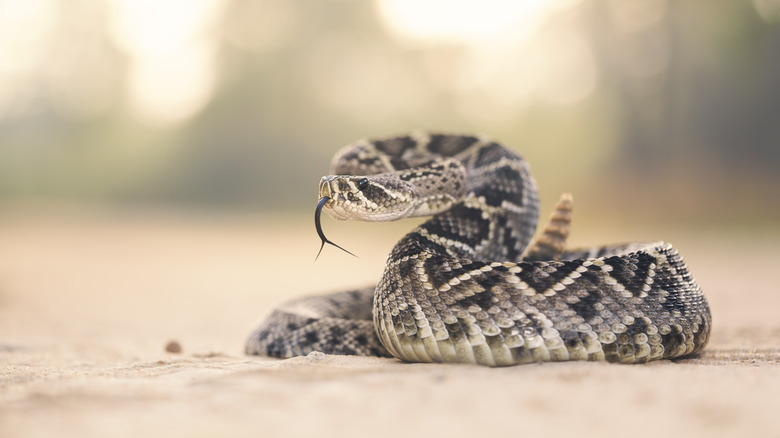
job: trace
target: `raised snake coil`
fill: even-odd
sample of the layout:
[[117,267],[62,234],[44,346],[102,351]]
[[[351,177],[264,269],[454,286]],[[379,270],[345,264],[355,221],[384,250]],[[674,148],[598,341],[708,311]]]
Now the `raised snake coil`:
[[528,249],[539,217],[537,189],[526,162],[513,152],[486,137],[417,133],[393,138],[359,141],[339,151],[332,162],[332,176],[322,178],[319,190],[325,210],[335,219],[384,220],[433,214],[432,218],[402,238],[393,249],[377,287],[295,300],[279,307],[250,335],[245,352],[285,358],[315,351],[334,354],[393,356],[410,362],[455,362],[499,366],[542,361],[589,360],[635,363],[686,356],[700,351],[707,344],[712,322],[706,299],[677,251],[668,243],[627,244],[564,251],[566,230],[549,225],[537,243]]

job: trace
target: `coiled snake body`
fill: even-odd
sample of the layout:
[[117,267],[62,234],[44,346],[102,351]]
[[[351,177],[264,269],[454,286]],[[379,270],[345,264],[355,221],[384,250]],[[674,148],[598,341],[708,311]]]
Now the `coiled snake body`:
[[540,361],[595,360],[630,363],[685,356],[700,351],[707,343],[712,321],[705,297],[676,250],[668,243],[627,244],[576,250],[565,250],[571,201],[565,195],[536,244],[529,246],[538,218],[538,193],[525,160],[487,137],[419,133],[372,141],[361,140],[339,151],[332,162],[332,175],[321,179],[319,193],[323,207],[334,219],[385,220],[433,214],[432,218],[402,238],[393,249],[377,287],[295,300],[276,309],[249,337],[245,352],[280,357],[303,355],[315,350],[335,354],[393,356],[411,362],[456,362],[500,366]]

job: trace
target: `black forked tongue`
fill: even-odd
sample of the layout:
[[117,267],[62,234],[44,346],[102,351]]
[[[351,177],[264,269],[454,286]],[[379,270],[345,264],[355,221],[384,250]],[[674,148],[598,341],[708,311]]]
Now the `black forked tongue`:
[[336,247],[349,254],[357,258],[357,256],[326,238],[322,230],[320,218],[322,209],[327,202],[331,198],[326,196],[320,199],[316,207],[315,214],[315,226],[317,233],[321,240],[321,246],[315,259],[315,262],[321,253],[323,248],[326,243]]

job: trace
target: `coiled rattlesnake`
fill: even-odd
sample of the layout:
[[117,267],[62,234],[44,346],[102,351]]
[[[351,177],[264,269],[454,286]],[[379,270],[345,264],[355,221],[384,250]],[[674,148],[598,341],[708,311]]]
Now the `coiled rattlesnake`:
[[526,162],[514,153],[486,137],[419,133],[373,141],[361,140],[337,152],[332,163],[332,175],[320,181],[317,215],[318,232],[320,208],[336,219],[385,220],[432,214],[432,218],[402,238],[391,252],[378,287],[296,300],[276,309],[248,338],[246,353],[290,357],[315,351],[336,354],[393,356],[412,362],[457,362],[499,366],[539,361],[596,360],[629,363],[684,356],[700,351],[707,344],[712,320],[706,299],[676,250],[664,242],[610,246],[579,250],[564,250],[570,215],[570,199],[565,195],[537,243],[527,250],[538,219],[538,194]]

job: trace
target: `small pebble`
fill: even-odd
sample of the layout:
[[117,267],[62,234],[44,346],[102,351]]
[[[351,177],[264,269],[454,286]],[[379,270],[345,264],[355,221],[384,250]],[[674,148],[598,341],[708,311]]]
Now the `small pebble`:
[[181,346],[178,342],[174,341],[169,341],[171,342],[168,342],[165,348],[165,351],[171,353],[180,353],[182,350]]

